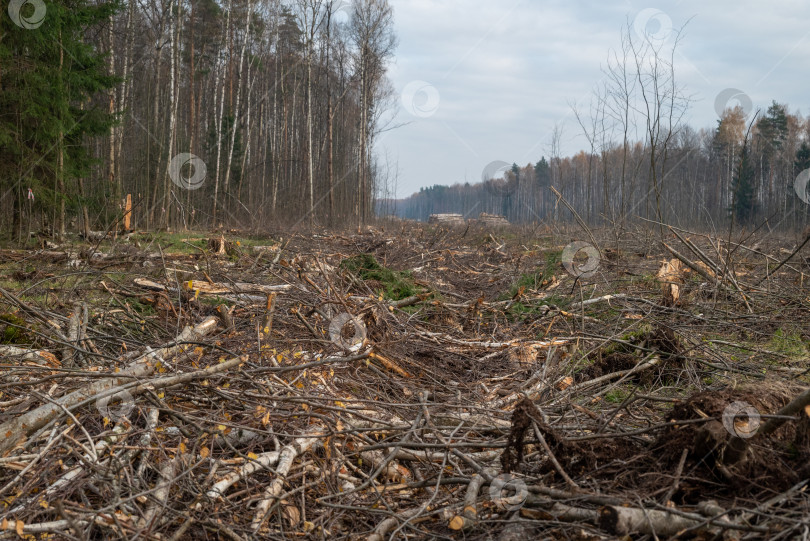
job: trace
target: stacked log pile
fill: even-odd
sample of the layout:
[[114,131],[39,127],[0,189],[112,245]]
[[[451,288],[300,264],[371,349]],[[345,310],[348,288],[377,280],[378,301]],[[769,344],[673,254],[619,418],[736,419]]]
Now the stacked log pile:
[[460,214],[433,214],[429,216],[428,224],[455,225],[464,225],[465,223],[464,217]]
[[481,225],[489,227],[501,227],[508,226],[509,222],[505,216],[485,213],[481,212],[478,218],[477,222]]

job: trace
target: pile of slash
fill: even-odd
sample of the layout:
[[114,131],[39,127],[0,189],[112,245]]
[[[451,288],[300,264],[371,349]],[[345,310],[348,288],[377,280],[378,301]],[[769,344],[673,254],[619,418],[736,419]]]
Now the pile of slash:
[[[809,375],[810,265],[801,238],[703,235],[680,230],[614,231],[449,228],[401,223],[353,232],[278,236],[244,242],[236,231],[174,252],[148,233],[39,250],[5,249],[0,260],[0,537],[34,539],[550,539],[721,539],[810,539],[810,379]],[[572,259],[564,248],[575,240],[594,248]]]

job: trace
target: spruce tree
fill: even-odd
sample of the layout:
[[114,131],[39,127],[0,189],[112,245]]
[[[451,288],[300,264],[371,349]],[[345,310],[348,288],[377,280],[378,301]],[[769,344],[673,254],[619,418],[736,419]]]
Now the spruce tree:
[[[37,196],[34,209],[51,217],[51,229],[58,235],[64,232],[65,206],[78,203],[77,179],[88,175],[93,164],[85,145],[88,138],[107,134],[114,120],[100,102],[94,102],[92,98],[116,84],[117,78],[106,72],[104,55],[85,38],[91,29],[109,22],[110,16],[119,7],[118,2],[92,3],[86,0],[66,0],[59,2],[30,2],[22,6],[23,14],[13,19],[7,12],[0,16],[0,191],[13,196],[14,236],[22,235],[24,209],[30,206],[24,201],[30,187]],[[33,15],[31,6],[44,8],[42,18],[34,24],[24,24]]]
[[741,224],[747,224],[753,221],[757,208],[754,186],[755,170],[751,158],[749,141],[746,139],[743,144],[740,156],[740,162],[734,174],[732,185],[733,192],[731,210],[734,219]]

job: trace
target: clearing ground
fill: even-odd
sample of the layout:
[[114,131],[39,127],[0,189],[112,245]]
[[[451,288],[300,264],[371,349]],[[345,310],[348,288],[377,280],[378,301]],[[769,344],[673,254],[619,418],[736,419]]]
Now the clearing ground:
[[29,249],[0,249],[0,536],[63,539],[612,539],[630,534],[636,539],[807,539],[810,531],[810,359],[810,258],[801,238],[756,235],[725,238],[673,229],[585,232],[510,227],[494,229],[392,223],[359,232],[255,236],[239,233],[145,233]]

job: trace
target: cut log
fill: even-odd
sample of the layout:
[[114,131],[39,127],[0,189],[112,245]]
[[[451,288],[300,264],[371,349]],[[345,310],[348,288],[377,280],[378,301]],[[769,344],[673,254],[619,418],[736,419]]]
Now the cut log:
[[[477,500],[480,489],[485,484],[486,480],[482,475],[475,474],[468,485],[464,500],[464,507],[461,514],[454,516],[450,521],[449,528],[456,531],[469,529],[475,526],[478,521]],[[494,470],[488,473],[494,475]]]
[[198,290],[202,294],[253,294],[262,293],[267,295],[292,289],[292,286],[288,284],[274,285],[267,285],[237,282],[231,284],[219,283],[214,283],[198,280],[192,280],[187,283],[190,290]]

